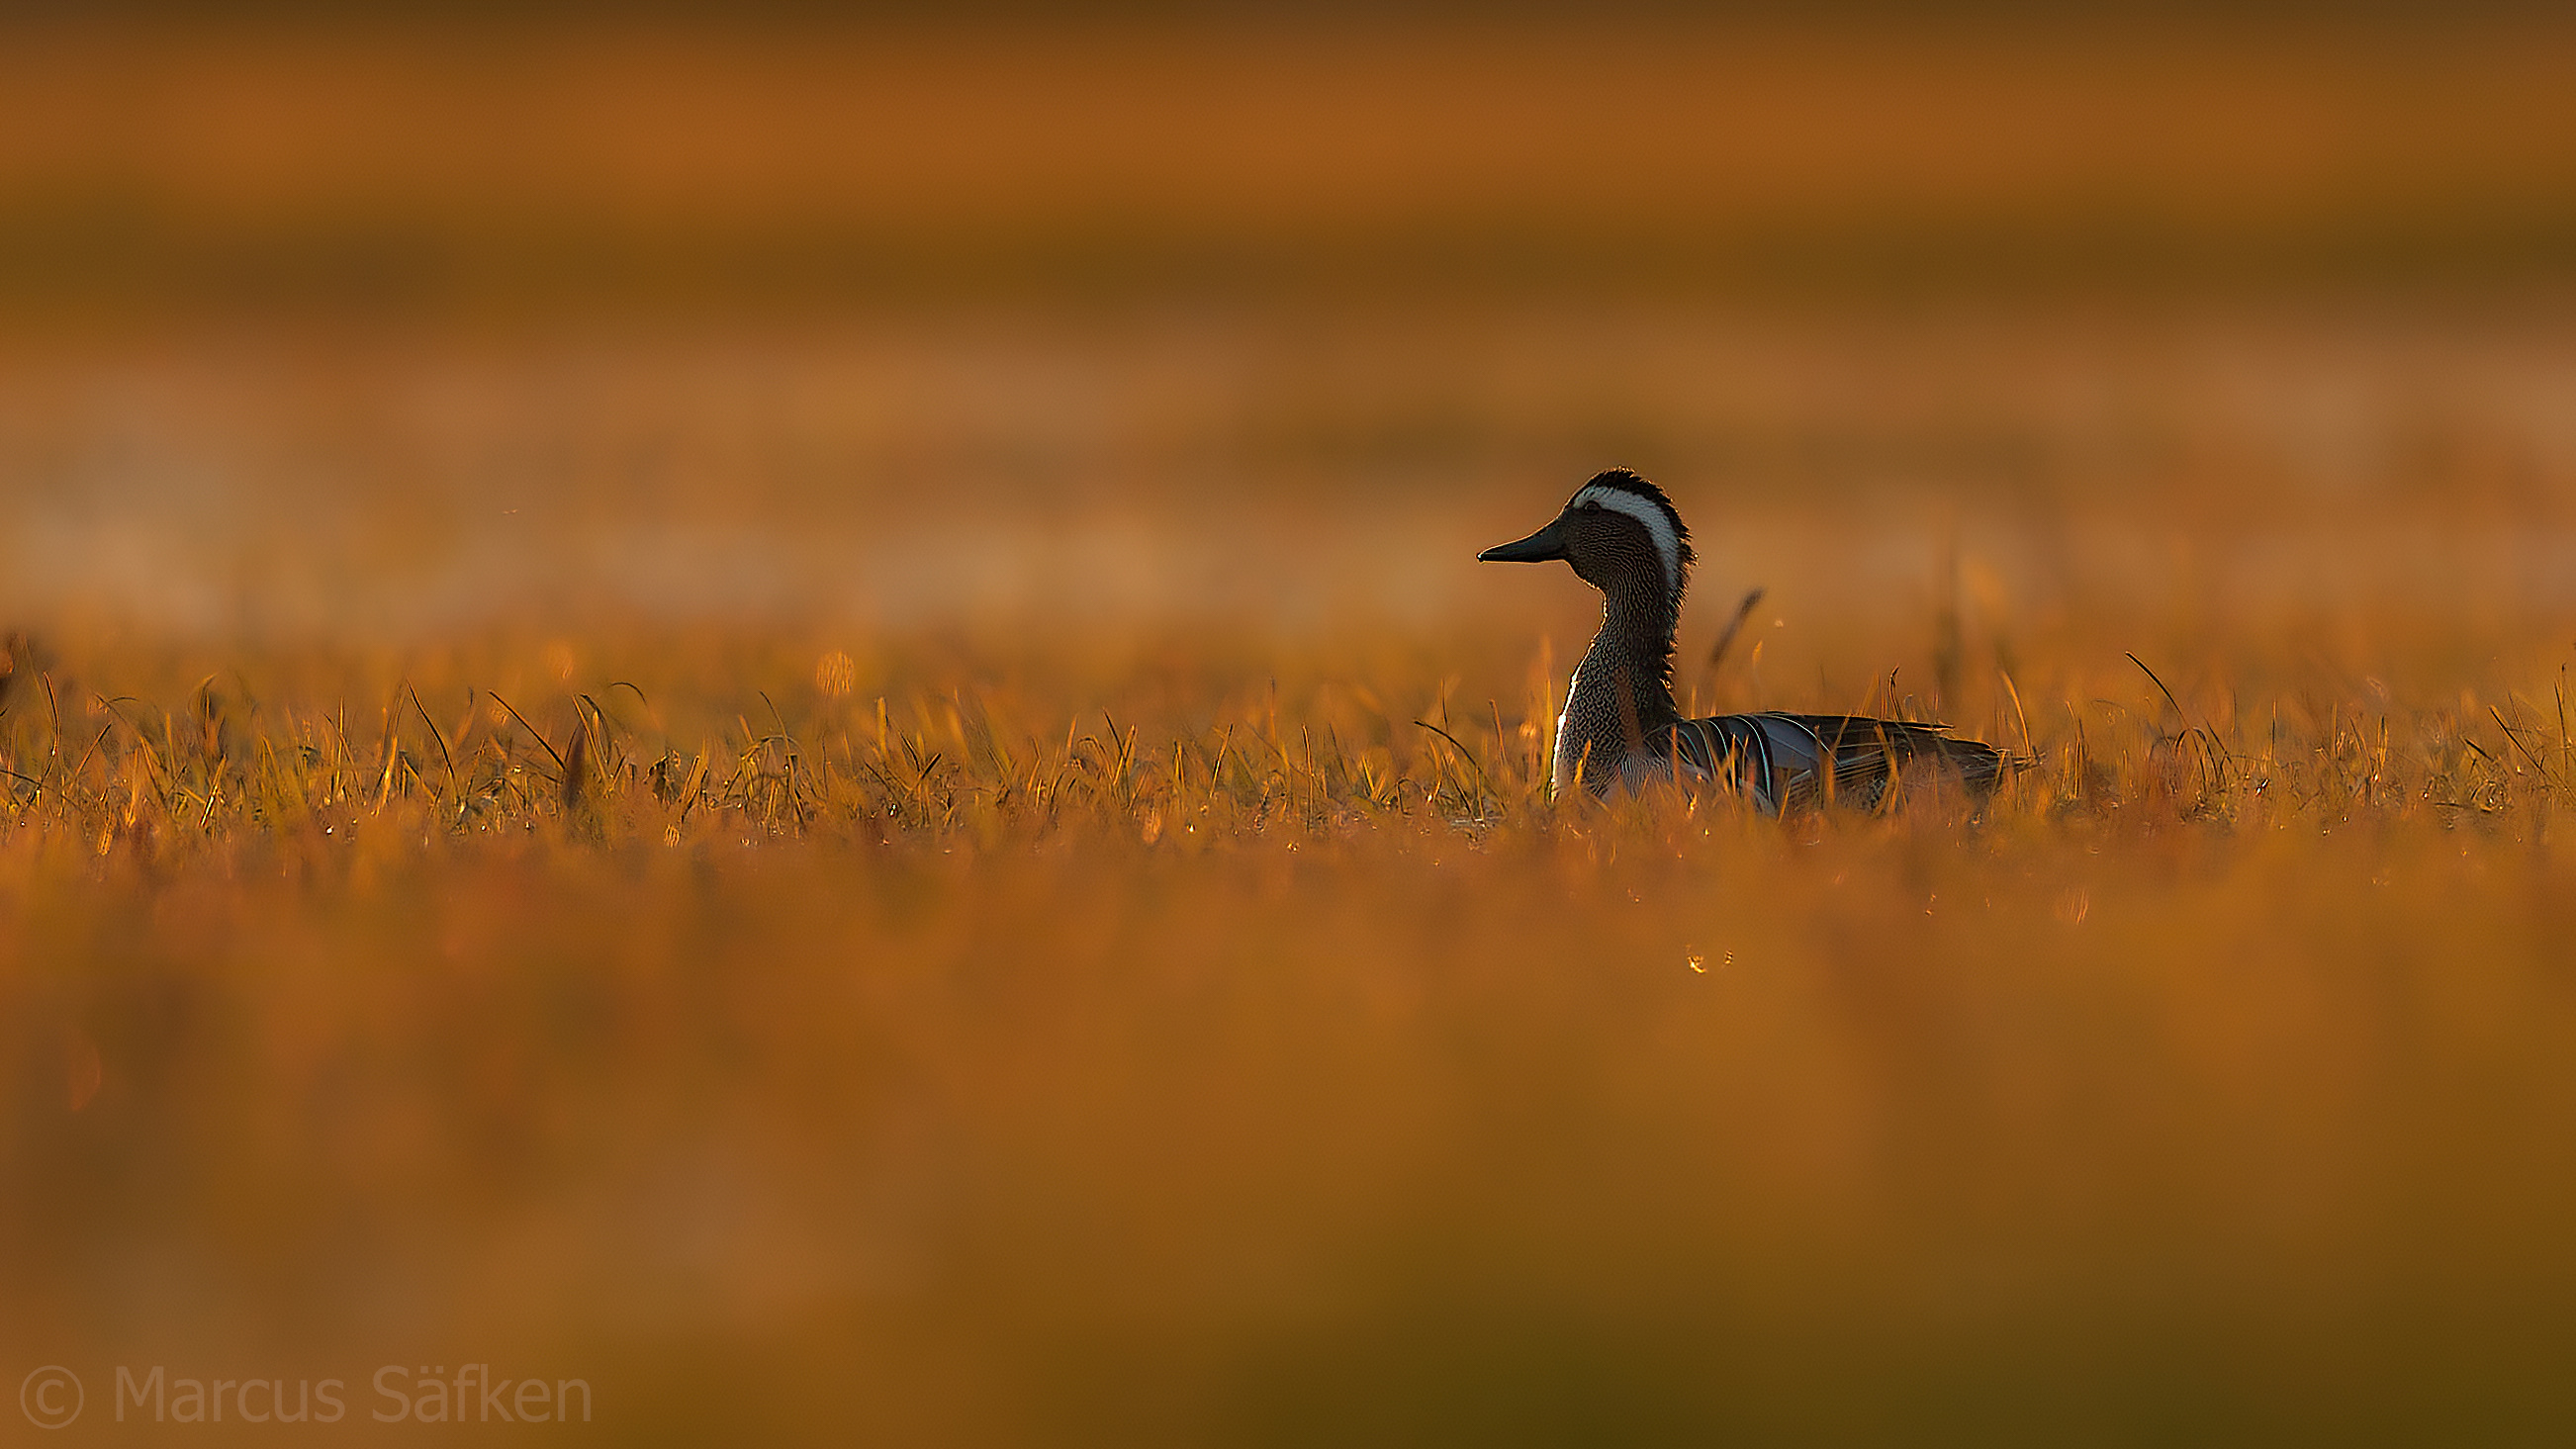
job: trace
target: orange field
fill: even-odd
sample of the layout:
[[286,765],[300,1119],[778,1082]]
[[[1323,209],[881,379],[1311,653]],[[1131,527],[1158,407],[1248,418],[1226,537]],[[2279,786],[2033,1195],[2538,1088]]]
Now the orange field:
[[[2576,341],[2561,32],[2510,16],[2432,31],[1611,28],[760,28],[27,29],[0,59],[0,510],[0,1372],[45,1443],[491,1434],[668,1443],[2534,1443],[2576,1421],[2575,975]],[[1597,604],[1566,572],[1476,565],[1611,462],[1661,481],[1699,545],[1677,684],[1701,708],[1882,709],[1947,721],[2025,761],[1995,801],[1765,818],[1717,791],[1551,799],[1547,733]],[[330,1384],[322,1423],[261,1418]]]

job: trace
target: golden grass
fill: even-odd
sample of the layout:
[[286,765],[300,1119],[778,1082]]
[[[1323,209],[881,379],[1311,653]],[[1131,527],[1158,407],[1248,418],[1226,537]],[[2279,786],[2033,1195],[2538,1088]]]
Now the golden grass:
[[[437,1432],[370,1421],[381,1364],[589,1381],[603,1438],[897,1443],[2514,1442],[2557,1431],[2576,1337],[2576,1183],[2569,644],[2553,557],[2567,462],[2546,393],[2565,345],[2546,325],[2256,331],[2255,343],[1752,319],[1749,340],[1599,319],[1258,340],[1023,339],[948,351],[916,334],[591,353],[235,349],[17,356],[0,418],[15,618],[0,718],[0,1357],[75,1368],[104,1417],[116,1365],[191,1378],[343,1379],[354,1433]],[[1993,803],[1767,820],[1718,795],[1550,802],[1538,786],[1552,699],[1589,619],[1571,579],[1465,562],[1561,498],[1569,459],[1615,446],[1675,487],[1704,545],[1682,681],[1705,705],[1855,708],[1887,694],[2031,758]],[[1772,589],[1718,672],[1699,667],[1740,588]],[[832,594],[842,569],[903,587]]]
[[[1555,798],[1545,780],[1559,679],[1533,659],[1524,698],[1461,710],[1445,691],[1414,719],[1357,679],[1321,682],[1283,708],[1278,687],[1220,695],[1216,679],[1169,682],[1121,722],[1120,707],[986,689],[860,698],[854,656],[835,649],[816,658],[809,679],[752,688],[747,698],[662,700],[624,678],[524,698],[548,727],[499,692],[422,688],[410,677],[353,720],[348,700],[254,698],[210,675],[180,708],[98,693],[67,703],[23,636],[5,682],[9,825],[20,842],[86,842],[108,870],[129,853],[148,863],[255,850],[313,864],[351,840],[390,835],[401,851],[493,841],[691,847],[810,841],[984,853],[1125,836],[1188,854],[1246,843],[1453,835],[1469,844],[1603,824],[1681,838],[1738,808],[1722,789],[1679,779],[1644,803]],[[2576,771],[2564,677],[2439,709],[2392,710],[2384,684],[2348,701],[2304,692],[2271,699],[2184,702],[2133,655],[2128,679],[2082,674],[2069,694],[2038,698],[2039,719],[2009,674],[1995,676],[2003,708],[1977,728],[2019,763],[1990,805],[1951,801],[1981,834],[2116,826],[2123,833],[2207,823],[2232,832],[2387,824],[2544,838]],[[694,741],[673,734],[666,717],[718,720],[730,704],[733,718]],[[1883,691],[1851,705],[1915,714],[1920,704]],[[569,674],[573,650],[559,641],[544,652]],[[1942,794],[1928,779],[1910,807]]]
[[[13,675],[0,872],[13,1073],[10,1349],[28,1361],[350,1381],[359,1408],[378,1364],[494,1362],[506,1376],[586,1377],[619,1438],[881,1434],[900,1442],[1659,1441],[1731,1431],[1798,1440],[2506,1436],[2555,1420],[2571,1299],[2567,949],[2576,881],[2558,848],[2576,756],[2553,700],[2496,699],[2516,719],[2294,697],[2167,708],[2143,678],[2101,673],[2036,703],[2031,767],[1973,820],[1954,807],[1773,822],[1711,795],[1550,803],[1534,784],[1544,711],[1451,707],[1440,738],[1350,684],[1283,699],[1215,677],[1111,703],[993,689],[875,698],[837,651],[743,696],[646,701],[603,682],[511,698],[407,682],[364,709],[216,684],[176,705],[62,700]],[[693,739],[654,719],[736,715]]]

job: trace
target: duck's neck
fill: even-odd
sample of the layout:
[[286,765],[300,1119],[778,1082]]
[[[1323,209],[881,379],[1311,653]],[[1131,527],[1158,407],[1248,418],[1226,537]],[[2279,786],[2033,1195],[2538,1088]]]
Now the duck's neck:
[[1635,764],[1656,758],[1669,748],[1670,726],[1679,718],[1670,683],[1678,602],[1659,582],[1621,585],[1606,591],[1602,625],[1571,680],[1559,727],[1552,774],[1558,790],[1570,789],[1578,775],[1596,792],[1607,788]]

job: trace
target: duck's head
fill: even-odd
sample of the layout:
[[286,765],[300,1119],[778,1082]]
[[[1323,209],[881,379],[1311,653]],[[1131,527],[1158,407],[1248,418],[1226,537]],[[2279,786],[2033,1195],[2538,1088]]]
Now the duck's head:
[[1581,578],[1612,595],[1659,585],[1666,600],[1678,607],[1694,557],[1687,531],[1669,498],[1655,485],[1629,469],[1612,469],[1600,472],[1578,489],[1554,520],[1526,538],[1489,548],[1477,556],[1482,561],[1522,562],[1567,561]]

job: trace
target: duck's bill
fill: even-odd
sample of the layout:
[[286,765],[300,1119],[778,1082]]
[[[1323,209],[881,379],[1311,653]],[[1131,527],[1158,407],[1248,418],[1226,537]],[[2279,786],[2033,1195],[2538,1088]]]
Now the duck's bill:
[[1566,555],[1559,522],[1552,522],[1547,526],[1523,539],[1486,549],[1477,556],[1480,561],[1517,562],[1540,562],[1565,559]]

